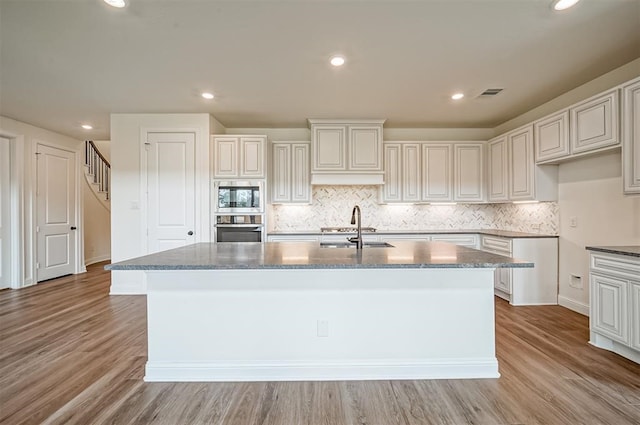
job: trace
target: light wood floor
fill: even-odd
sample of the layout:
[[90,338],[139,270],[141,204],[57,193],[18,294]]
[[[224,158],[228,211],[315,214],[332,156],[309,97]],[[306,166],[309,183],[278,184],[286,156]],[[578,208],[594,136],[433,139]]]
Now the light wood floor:
[[588,346],[588,319],[561,307],[514,307],[497,299],[497,350],[502,378],[478,380],[328,382],[248,383],[146,383],[142,381],[146,349],[145,320],[145,298],[141,296],[108,296],[110,274],[99,265],[90,266],[87,274],[61,278],[22,290],[0,291],[0,424],[239,424],[307,424],[311,425],[352,424],[408,425],[427,424],[640,424],[640,366],[614,354]]

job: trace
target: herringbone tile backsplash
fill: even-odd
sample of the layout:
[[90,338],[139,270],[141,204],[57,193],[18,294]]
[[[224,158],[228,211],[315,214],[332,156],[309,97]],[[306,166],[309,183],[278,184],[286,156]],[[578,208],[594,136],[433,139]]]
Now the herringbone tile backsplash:
[[558,206],[556,202],[549,202],[530,204],[462,204],[446,206],[426,205],[407,205],[379,204],[378,186],[313,186],[313,200],[311,205],[270,205],[268,226],[270,231],[318,231],[320,227],[349,226],[352,207],[357,204],[362,208],[362,225],[374,227],[382,231],[404,230],[489,229],[496,229],[557,235],[559,224]]

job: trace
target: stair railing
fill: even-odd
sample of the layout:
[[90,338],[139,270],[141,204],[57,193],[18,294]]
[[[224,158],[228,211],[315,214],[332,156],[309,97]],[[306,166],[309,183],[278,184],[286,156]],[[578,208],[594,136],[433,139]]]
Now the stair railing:
[[106,201],[110,199],[110,178],[111,168],[110,164],[99,151],[93,141],[85,141],[85,164],[88,169],[88,174],[93,177],[93,183],[98,185],[98,192],[104,193],[106,197]]

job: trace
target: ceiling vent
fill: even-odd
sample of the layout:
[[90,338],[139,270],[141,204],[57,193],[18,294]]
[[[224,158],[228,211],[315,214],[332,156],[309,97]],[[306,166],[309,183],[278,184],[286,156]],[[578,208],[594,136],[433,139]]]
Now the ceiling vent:
[[487,89],[478,96],[481,97],[490,97],[495,96],[504,90],[501,88],[490,88],[492,89]]

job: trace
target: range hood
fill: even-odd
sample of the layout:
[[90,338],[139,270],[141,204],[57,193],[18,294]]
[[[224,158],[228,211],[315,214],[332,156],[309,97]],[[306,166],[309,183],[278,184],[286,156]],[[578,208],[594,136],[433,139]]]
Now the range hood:
[[311,178],[311,185],[384,185],[384,173],[356,173],[352,172],[344,173],[328,173],[312,173]]

